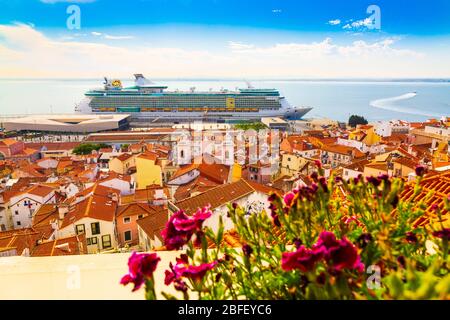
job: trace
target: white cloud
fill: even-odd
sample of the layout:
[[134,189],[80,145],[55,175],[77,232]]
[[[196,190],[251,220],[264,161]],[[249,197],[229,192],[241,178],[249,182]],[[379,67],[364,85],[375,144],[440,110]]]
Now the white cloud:
[[132,39],[135,37],[133,36],[117,36],[106,34],[99,32],[94,32],[96,31],[92,32],[91,31],[91,35],[98,37],[103,36],[104,39],[113,40],[123,40]]
[[374,22],[372,18],[371,17],[367,17],[367,18],[355,21],[352,20],[348,20],[352,23],[348,23],[343,26],[343,29],[350,30],[355,29],[357,30],[366,29],[372,26]]
[[254,48],[254,45],[250,44],[246,44],[239,42],[229,41],[228,44],[229,48],[234,51],[237,50],[241,50],[250,49]]
[[121,40],[132,39],[135,37],[131,36],[115,36],[107,34],[105,34],[104,37],[105,39],[114,40]]
[[91,3],[97,1],[95,0],[40,0],[40,2],[47,4],[64,3]]
[[328,24],[333,25],[338,25],[342,22],[341,21],[340,19],[336,19],[328,21]]
[[138,71],[156,77],[329,77],[448,77],[450,62],[446,58],[429,57],[423,54],[409,49],[399,48],[399,40],[392,38],[369,42],[361,40],[346,44],[335,42],[330,38],[308,43],[295,42],[289,43],[278,43],[267,46],[262,46],[231,41],[227,43],[229,50],[223,50],[217,54],[217,48],[199,50],[168,47],[144,47],[137,44],[125,46],[122,42],[101,43],[95,42],[96,38],[86,38],[69,41],[65,41],[52,39],[28,25],[0,25],[0,77],[100,77],[104,75],[127,77]]

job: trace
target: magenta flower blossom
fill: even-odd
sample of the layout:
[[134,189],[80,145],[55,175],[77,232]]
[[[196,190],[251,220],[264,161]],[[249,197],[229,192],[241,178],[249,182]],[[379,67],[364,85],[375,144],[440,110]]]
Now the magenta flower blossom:
[[194,233],[198,233],[201,231],[203,222],[213,214],[211,212],[208,206],[204,208],[198,210],[191,218],[182,210],[175,212],[170,218],[166,225],[166,227],[161,233],[162,237],[163,235],[164,242],[168,250],[174,250],[179,249],[185,245],[191,238]]
[[324,257],[327,262],[332,268],[333,270],[340,271],[343,269],[355,269],[359,271],[359,272],[363,272],[364,266],[361,262],[355,246],[344,236],[341,240],[337,240],[334,233],[328,231],[324,231],[319,235],[319,239],[313,247],[313,248],[317,249],[324,248]]
[[198,266],[195,266],[183,264],[178,264],[174,266],[174,272],[177,279],[183,277],[191,279],[195,281],[196,282],[201,281],[207,272],[207,271],[211,270],[216,266],[218,262],[214,261],[209,263],[204,263]]
[[369,177],[367,177],[367,182],[372,184],[373,186],[377,187],[381,184],[381,180],[375,177],[371,176]]
[[450,228],[443,228],[442,230],[436,231],[433,232],[433,236],[440,238],[444,240],[449,240],[450,238]]
[[144,283],[146,279],[152,277],[155,270],[160,259],[155,253],[149,254],[146,253],[140,254],[133,252],[128,261],[129,273],[123,276],[120,282],[121,284],[126,285],[130,283],[134,283],[134,287],[132,291],[138,290]]
[[318,173],[317,172],[313,172],[310,176],[310,177],[313,181],[317,181],[318,179]]
[[422,177],[425,173],[426,172],[426,168],[424,166],[420,165],[416,166],[415,170],[416,176]]
[[343,269],[355,269],[360,272],[364,272],[364,264],[361,263],[360,258],[355,247],[348,239],[344,237],[339,241],[339,245],[336,247],[329,248],[327,253],[325,259],[332,264],[332,268],[337,271],[341,271]]
[[333,232],[325,231],[323,231],[319,236],[319,238],[314,247],[318,248],[319,247],[324,247],[327,249],[331,249],[329,248],[335,247],[339,245],[339,242],[337,241],[335,236]]
[[318,169],[321,169],[322,167],[322,162],[319,160],[314,160],[314,162]]
[[284,252],[282,255],[282,260],[281,265],[283,270],[288,271],[298,269],[303,272],[305,272],[313,270],[317,262],[323,257],[324,251],[322,248],[311,249],[307,249],[302,244],[296,251],[292,252]]
[[286,205],[286,206],[290,207],[292,204],[295,197],[295,194],[292,192],[288,192],[290,193],[285,194],[284,198],[284,202]]
[[320,177],[319,179],[319,183],[325,193],[328,193],[328,188],[327,181],[325,177]]
[[244,244],[242,248],[242,250],[244,254],[244,255],[248,257],[249,256],[253,253],[253,250],[251,246],[247,244]]
[[418,242],[418,238],[417,237],[413,232],[409,231],[405,234],[407,242],[412,243],[416,243]]

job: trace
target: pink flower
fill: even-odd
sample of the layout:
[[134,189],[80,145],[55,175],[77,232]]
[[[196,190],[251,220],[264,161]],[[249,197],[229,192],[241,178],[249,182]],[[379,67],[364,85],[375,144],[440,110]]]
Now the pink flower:
[[361,272],[364,270],[364,265],[360,262],[360,258],[358,254],[355,246],[344,236],[341,240],[337,240],[335,236],[332,232],[325,231],[320,234],[317,242],[314,246],[314,248],[324,248],[324,257],[328,264],[330,264],[333,269],[339,271],[343,269],[356,269]]
[[338,271],[345,269],[356,269],[361,272],[364,270],[364,265],[360,262],[360,258],[354,245],[344,237],[344,238],[339,241],[339,246],[330,248],[326,256],[326,260],[332,263],[333,268]]
[[339,242],[337,241],[335,236],[334,233],[327,231],[323,231],[319,236],[319,238],[314,247],[324,247],[327,249],[338,246],[339,244]]
[[436,231],[433,232],[433,236],[440,238],[444,240],[449,240],[450,238],[450,228],[443,228],[442,230]]
[[216,266],[218,262],[216,261],[212,261],[214,262],[200,264],[199,266],[195,266],[183,264],[179,264],[175,265],[173,269],[177,279],[183,277],[191,279],[197,282],[201,280],[205,275],[207,271],[211,270]]
[[191,217],[187,216],[183,210],[178,211],[173,214],[166,225],[166,228],[162,232],[163,239],[166,246],[168,250],[174,250],[179,249],[185,245],[191,238],[194,233],[198,233],[201,231],[203,222],[213,214],[211,212],[208,206],[204,208],[199,210]]
[[285,205],[289,207],[291,206],[293,201],[295,197],[295,194],[292,192],[287,193],[284,197],[284,203],[287,204]]
[[321,169],[322,168],[322,164],[320,160],[314,160],[314,162],[318,169]]
[[423,165],[420,165],[416,166],[415,170],[416,176],[418,176],[422,177],[426,172],[426,167],[422,166]]
[[140,254],[133,252],[128,261],[129,273],[123,276],[120,282],[121,284],[126,285],[130,283],[134,283],[134,287],[132,291],[136,291],[140,288],[147,278],[151,278],[155,270],[160,259],[155,253],[149,254],[146,253]]
[[314,249],[307,249],[302,244],[296,251],[292,252],[284,252],[282,255],[282,270],[289,271],[293,270],[298,269],[303,272],[305,272],[313,270],[316,264],[323,256],[324,250],[320,248]]

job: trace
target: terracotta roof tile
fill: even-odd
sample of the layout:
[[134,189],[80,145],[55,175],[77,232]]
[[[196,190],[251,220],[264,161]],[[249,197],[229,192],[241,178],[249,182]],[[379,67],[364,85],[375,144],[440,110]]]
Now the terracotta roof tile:
[[74,255],[87,254],[87,247],[85,235],[81,233],[81,235],[63,238],[47,241],[40,243],[34,247],[30,254],[32,257],[51,256],[57,256]]
[[157,237],[161,240],[161,232],[165,227],[168,221],[169,215],[167,208],[166,209],[156,211],[141,219],[137,220],[137,223],[142,230],[151,238]]
[[256,191],[249,183],[242,179],[238,181],[233,183],[218,186],[207,191],[201,194],[175,203],[175,206],[189,214],[193,214],[199,208],[209,205],[214,209],[220,206],[241,198]]

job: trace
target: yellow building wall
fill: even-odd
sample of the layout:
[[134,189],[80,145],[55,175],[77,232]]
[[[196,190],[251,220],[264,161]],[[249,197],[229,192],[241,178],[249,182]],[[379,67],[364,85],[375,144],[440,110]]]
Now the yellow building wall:
[[242,166],[236,163],[232,165],[231,170],[231,182],[235,182],[241,179],[242,175]]
[[394,173],[396,176],[399,171],[401,177],[406,177],[411,173],[415,172],[415,169],[404,166],[399,163],[394,163],[394,168],[393,166],[394,172]]
[[367,135],[363,140],[363,142],[367,145],[372,145],[380,143],[381,139],[381,136],[377,135],[374,130],[374,128],[369,128],[371,129],[366,129],[365,132]]
[[291,175],[299,172],[302,167],[309,161],[302,157],[294,154],[282,154],[281,170],[280,171],[281,175]]
[[150,185],[155,184],[162,186],[162,170],[160,166],[155,164],[152,160],[136,157],[136,178],[137,188],[145,188]]
[[115,172],[119,174],[127,174],[128,169],[131,167],[135,166],[135,160],[134,156],[125,161],[121,161],[116,158],[111,159],[109,162],[109,170]]
[[384,170],[383,170],[367,167],[364,168],[363,176],[366,177],[374,176],[377,177],[382,174],[387,174],[388,172]]

